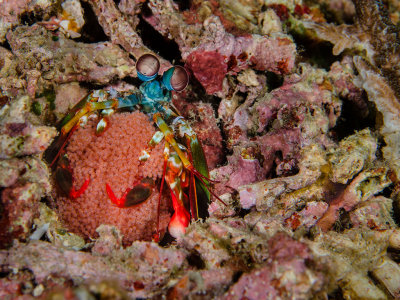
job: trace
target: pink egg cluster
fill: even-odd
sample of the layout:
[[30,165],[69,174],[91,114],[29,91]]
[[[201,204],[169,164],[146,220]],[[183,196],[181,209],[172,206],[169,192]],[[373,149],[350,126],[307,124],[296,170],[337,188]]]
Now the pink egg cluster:
[[[57,197],[57,210],[66,227],[72,232],[79,234],[87,238],[93,238],[97,237],[96,228],[102,224],[115,225],[122,232],[124,244],[128,244],[135,240],[150,240],[156,231],[157,207],[159,192],[159,185],[155,186],[151,196],[143,203],[127,208],[118,208],[112,204],[106,192],[106,182],[110,185],[116,196],[120,197],[127,188],[131,188],[143,178],[149,177],[155,180],[161,178],[163,163],[163,142],[152,150],[150,158],[145,162],[138,161],[140,154],[147,146],[155,131],[153,124],[145,114],[139,112],[115,114],[110,117],[110,126],[102,136],[95,136],[96,121],[89,121],[85,127],[81,127],[72,135],[66,150],[73,173],[75,188],[79,188],[86,179],[90,178],[90,183],[86,191],[76,199],[72,199],[62,196]],[[169,223],[168,199],[163,196],[160,217],[160,228],[165,228]]]

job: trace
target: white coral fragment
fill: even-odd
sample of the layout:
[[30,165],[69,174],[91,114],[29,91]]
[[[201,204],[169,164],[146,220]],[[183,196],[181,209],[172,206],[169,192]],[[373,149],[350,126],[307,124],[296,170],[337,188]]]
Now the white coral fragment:
[[363,33],[357,30],[352,26],[344,24],[336,26],[332,24],[319,24],[309,21],[303,21],[302,23],[305,28],[315,31],[317,33],[318,37],[331,42],[334,46],[332,51],[333,55],[337,55],[341,54],[344,50],[349,49],[365,50],[371,59],[375,53],[371,46],[367,41],[367,36]]
[[[382,266],[382,261],[390,261],[385,255],[391,231],[377,232],[370,230],[361,231],[358,229],[353,229],[340,233],[331,231],[324,234],[320,234],[312,241],[306,241],[315,256],[325,260],[330,273],[341,288],[345,299],[387,299],[386,294],[377,286],[372,281],[369,276],[369,272]],[[390,280],[387,279],[385,283],[390,284]],[[398,276],[395,274],[394,280]]]
[[299,195],[295,195],[293,200],[289,194],[286,198],[282,195],[288,194],[292,191],[298,190],[304,188],[312,194],[317,191],[307,188],[317,181],[321,174],[320,168],[327,163],[325,159],[325,155],[321,148],[316,145],[311,146],[303,149],[303,158],[299,164],[300,172],[296,175],[288,177],[278,178],[264,181],[240,187],[239,190],[240,200],[242,207],[248,209],[255,205],[258,210],[265,210],[271,208],[274,204],[277,198],[281,197],[282,203],[286,201],[289,203],[298,199]]
[[75,22],[77,29],[79,29],[83,27],[85,23],[83,15],[83,10],[81,5],[79,1],[77,0],[66,0],[61,4],[64,11],[73,18],[74,23]]
[[239,74],[237,78],[239,82],[247,86],[259,86],[260,84],[258,80],[257,75],[253,69],[247,69],[245,70]]
[[281,33],[282,31],[282,25],[280,20],[276,13],[272,9],[268,9],[267,11],[260,13],[259,18],[258,16],[258,21],[260,25],[261,29],[260,29],[262,34],[266,35],[270,35],[276,33]]
[[385,159],[389,162],[391,167],[396,173],[398,178],[400,178],[400,117],[400,103],[393,91],[383,77],[376,72],[359,56],[354,56],[354,63],[359,73],[359,80],[358,84],[364,88],[368,94],[369,100],[374,102],[378,110],[383,116],[383,124],[380,129],[380,132],[384,137],[386,144],[382,151]]
[[385,256],[381,260],[381,261],[376,268],[372,270],[372,274],[376,277],[381,284],[386,287],[390,294],[397,300],[400,296],[400,266],[392,260]]
[[377,147],[377,142],[375,137],[373,137],[369,129],[365,129],[341,141],[338,148],[332,149],[328,156],[332,171],[329,178],[334,182],[345,184],[358,173],[363,169],[365,164],[372,162],[375,158],[375,154]]

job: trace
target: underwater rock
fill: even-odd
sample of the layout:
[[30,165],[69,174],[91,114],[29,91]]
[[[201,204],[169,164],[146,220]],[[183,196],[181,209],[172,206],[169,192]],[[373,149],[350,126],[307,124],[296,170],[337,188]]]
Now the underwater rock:
[[226,287],[231,283],[234,272],[231,268],[219,267],[221,268],[209,270],[190,271],[180,278],[177,284],[176,284],[168,291],[167,296],[173,299],[181,299],[189,297],[194,297],[197,295],[205,295],[208,297],[221,297],[225,291]]
[[380,1],[369,1],[353,1],[356,9],[355,20],[355,25],[347,25],[343,24],[338,26],[331,24],[318,24],[311,22],[303,22],[305,27],[314,31],[319,38],[330,41],[334,45],[333,54],[338,55],[346,49],[353,49],[360,53],[365,52],[360,56],[353,56],[354,64],[359,73],[359,81],[354,82],[359,88],[363,88],[368,94],[369,100],[374,102],[377,108],[384,116],[384,121],[380,130],[385,139],[387,145],[384,149],[384,155],[387,160],[390,161],[398,178],[400,170],[398,165],[400,147],[398,143],[399,140],[398,131],[392,128],[398,128],[398,116],[400,112],[400,75],[399,68],[397,67],[399,59],[399,40],[398,42],[399,30],[391,22]]
[[[127,51],[133,54],[137,59],[142,55],[146,53],[151,53],[153,52],[144,45],[142,40],[135,30],[137,19],[136,13],[138,12],[136,5],[137,5],[136,1],[129,1],[130,5],[125,1],[121,1],[121,5],[122,13],[117,7],[114,1],[110,0],[104,0],[96,1],[90,0],[89,2],[97,17],[99,22],[107,36],[109,36],[113,44],[119,44]],[[133,13],[129,20],[122,12],[129,13],[127,12]],[[133,73],[137,73],[135,69]],[[133,4],[133,7],[129,6]],[[162,60],[160,61],[164,62],[166,61]]]
[[56,134],[56,132],[53,128],[45,126],[33,126],[28,123],[10,123],[4,124],[3,122],[4,127],[0,130],[0,151],[1,153],[0,158],[5,159],[18,156],[29,155],[40,153],[46,149]]
[[[301,65],[302,74],[296,74],[286,77],[282,86],[257,98],[254,103],[248,99],[234,111],[232,118],[224,127],[230,146],[238,146],[245,153],[250,149],[256,149],[252,158],[262,162],[264,176],[282,175],[286,176],[294,174],[298,171],[298,165],[300,148],[316,143],[326,146],[332,145],[333,141],[329,137],[328,133],[335,125],[341,110],[341,103],[329,82],[328,74],[320,69],[313,69],[308,65]],[[229,120],[229,116],[223,117]]]
[[328,204],[322,201],[311,201],[306,203],[305,208],[298,212],[293,213],[287,220],[286,218],[285,222],[291,221],[289,225],[295,231],[300,225],[305,227],[305,228],[309,229],[316,224],[319,219],[324,215],[328,208]]
[[[15,56],[12,67],[2,76],[6,76],[15,68],[19,68],[26,77],[27,87],[32,86],[32,90],[29,90],[29,94],[33,99],[35,96],[35,92],[43,92],[43,89],[54,83],[60,84],[75,81],[86,81],[101,84],[105,84],[116,78],[122,78],[127,76],[135,70],[133,61],[129,58],[127,53],[123,52],[119,47],[108,42],[90,44],[75,42],[60,35],[55,38],[53,34],[48,31],[43,27],[38,25],[31,26],[21,26],[7,33],[7,40]],[[30,83],[33,79],[34,83]]]
[[46,164],[37,156],[25,156],[20,158],[15,158],[5,159],[0,160],[0,187],[10,187],[19,182],[30,182],[39,184],[44,193],[48,193],[52,190],[52,185],[49,179],[49,171]]
[[48,21],[38,23],[50,30],[59,30],[63,33],[68,37],[75,38],[81,37],[79,32],[85,24],[83,13],[84,13],[80,1],[76,0],[64,0],[61,4],[62,9],[57,17],[52,16]]
[[343,24],[338,26],[331,24],[318,24],[311,22],[303,22],[305,27],[316,32],[318,38],[330,41],[334,45],[333,54],[337,55],[348,48],[358,51],[365,51],[364,58],[371,64],[377,68],[395,93],[396,97],[400,97],[399,84],[400,77],[399,68],[397,67],[399,52],[399,43],[398,39],[399,31],[396,27],[390,20],[381,1],[367,0],[363,1],[353,0],[356,12],[354,25],[347,25]]
[[[394,288],[392,280],[398,280],[400,273],[398,266],[394,266],[390,259],[386,255],[386,250],[389,244],[390,237],[396,233],[392,230],[382,231],[351,229],[341,233],[332,231],[322,234],[318,234],[313,241],[306,241],[314,255],[315,259],[319,258],[325,261],[328,268],[328,273],[338,284],[341,288],[344,297],[348,297],[354,299],[387,299],[385,292],[379,287],[372,283],[367,273],[371,271],[378,281],[385,283],[385,287],[389,289],[391,296],[398,297],[398,285]],[[393,272],[388,276],[382,272],[385,269]]]
[[356,66],[359,71],[361,81],[360,84],[367,92],[370,100],[374,102],[378,110],[383,116],[383,123],[380,128],[380,132],[386,143],[385,147],[382,149],[385,159],[390,162],[391,167],[396,174],[397,178],[400,178],[400,132],[398,129],[400,125],[400,102],[399,97],[396,97],[395,92],[390,87],[384,78],[378,73],[371,69],[365,61],[363,61],[361,57],[355,56],[354,61]]
[[353,226],[357,228],[364,227],[369,228],[373,230],[384,230],[394,228],[396,228],[395,222],[391,216],[393,213],[393,200],[382,196],[375,196],[357,206],[357,208],[353,210],[349,213],[350,217],[350,221]]
[[339,217],[339,213],[340,209],[344,209],[346,211],[350,211],[359,203],[367,200],[372,196],[378,193],[391,184],[388,173],[388,169],[384,167],[377,168],[366,170],[357,175],[354,179],[337,198],[333,199],[330,203],[327,211],[321,219],[319,219],[317,226],[318,226],[325,231],[329,230],[330,228]]
[[363,169],[371,165],[372,162],[376,159],[375,154],[377,150],[377,143],[376,138],[373,137],[369,129],[365,129],[342,140],[337,148],[333,148],[328,155],[328,160],[332,169],[330,179],[333,182],[345,184]]
[[29,238],[29,240],[40,240],[45,236],[54,246],[67,249],[74,250],[80,250],[86,247],[85,240],[81,237],[75,234],[68,231],[65,226],[61,221],[58,215],[45,204],[41,202],[39,204],[39,211],[40,215],[34,219],[35,230]]
[[[270,214],[274,213],[285,217],[285,224],[289,226],[294,230],[301,226],[309,227],[315,224],[326,231],[334,224],[339,217],[339,210],[350,211],[360,203],[366,201],[375,194],[380,192],[392,183],[387,168],[371,165],[375,158],[376,142],[367,129],[342,141],[340,147],[330,149],[325,153],[316,147],[304,149],[303,156],[299,163],[300,171],[297,175],[289,177],[272,179],[249,185],[239,187],[240,202],[243,208],[248,209],[255,205],[258,211],[267,210]],[[332,185],[331,180],[339,182],[345,182],[364,169],[346,188]],[[297,207],[303,207],[305,204],[306,208],[293,213],[290,208]],[[349,146],[353,151],[342,151],[342,149],[349,149]],[[328,202],[313,202],[317,199]],[[387,221],[379,221],[378,225]],[[328,168],[328,161],[332,163]]]
[[8,97],[16,97],[18,94],[18,89],[23,89],[26,85],[26,80],[20,77],[17,69],[17,65],[15,54],[14,56],[12,52],[5,48],[0,46],[0,75],[1,93],[3,97],[6,91]]
[[215,169],[210,173],[212,178],[220,182],[214,186],[219,194],[232,191],[232,189],[237,189],[241,186],[261,181],[261,180],[265,179],[266,173],[260,164],[253,152],[257,151],[252,148],[249,144],[247,148],[235,147],[233,154],[227,157],[228,164],[224,166]]
[[0,42],[4,43],[7,32],[11,29],[16,26],[20,24],[20,19],[23,15],[36,14],[44,16],[49,16],[56,8],[57,0],[46,0],[42,1],[32,0],[27,1],[25,0],[18,0],[14,1],[0,1]]
[[198,60],[193,57],[202,57],[210,53],[216,53],[212,56],[217,57],[223,56],[226,64],[219,64],[222,68],[217,72],[212,72],[219,75],[223,74],[227,63],[227,70],[231,75],[248,68],[253,67],[258,70],[266,70],[280,74],[287,74],[293,69],[296,50],[295,46],[292,40],[288,35],[284,35],[268,38],[264,36],[256,35],[235,36],[225,31],[223,25],[218,17],[212,15],[201,24],[188,25],[169,0],[167,5],[152,0],[149,7],[152,11],[152,15],[145,20],[163,35],[175,40],[180,49],[182,58],[190,62],[189,67],[194,69],[194,73],[196,77],[204,86],[209,91],[215,91],[215,84],[220,84],[220,80],[212,77],[212,81],[213,85],[210,86],[210,79],[203,76],[204,72],[200,72],[199,77],[196,76],[196,70],[203,69],[201,65],[197,67],[192,64]]
[[350,23],[353,19],[355,15],[355,7],[352,1],[350,0],[323,0],[321,3],[323,6],[324,4],[327,11],[334,16],[335,20],[339,23]]
[[104,257],[92,255],[84,252],[59,248],[47,242],[39,241],[33,241],[27,244],[18,243],[8,250],[0,250],[0,264],[17,270],[28,269],[33,273],[37,284],[44,283],[51,278],[60,277],[71,280],[76,284],[87,283],[100,283],[106,281],[110,281],[126,290],[130,297],[151,297],[156,290],[164,288],[172,274],[184,266],[185,252],[175,249],[165,249],[153,243],[143,242],[134,242],[131,247],[114,253],[111,257]]
[[282,233],[278,233],[269,240],[268,245],[269,259],[267,264],[260,268],[256,268],[249,273],[246,273],[241,276],[238,282],[233,285],[225,295],[225,299],[242,299],[242,297],[246,297],[250,299],[266,299],[291,298],[308,299],[316,295],[319,291],[323,290],[326,279],[316,262],[314,262],[310,251],[305,244],[294,240],[288,236]]
[[235,210],[236,206],[236,202],[231,193],[226,193],[219,196],[219,198],[224,202],[218,201],[214,201],[209,205],[208,210],[210,217],[214,217],[218,219],[222,219],[227,217],[231,217],[236,215],[236,211]]
[[[312,199],[317,195],[322,195],[319,179],[325,171],[323,167],[326,163],[325,154],[321,148],[315,145],[309,147],[303,148],[302,155],[299,165],[300,172],[293,176],[271,179],[239,187],[240,202],[243,208],[248,209],[254,206],[260,211],[268,209],[275,206],[277,207],[282,206],[281,208],[292,207],[292,201],[298,201],[304,199]],[[296,190],[301,191],[301,194],[295,192],[293,196],[295,200],[289,195]],[[277,205],[275,201],[279,201],[281,205]]]
[[[9,276],[0,279],[0,297],[3,299],[28,299],[27,294],[32,293],[33,295],[34,288],[33,290],[34,282],[34,277],[29,271],[25,271],[21,270],[17,274],[13,274]],[[40,296],[40,293],[36,293],[37,296]]]
[[186,61],[186,65],[193,73],[197,80],[199,80],[205,89],[208,94],[212,94],[218,92],[222,90],[223,79],[224,79],[227,72],[228,66],[224,58],[220,53],[213,51],[193,51],[188,57]]
[[227,249],[222,245],[218,245],[218,240],[204,225],[203,227],[200,223],[195,225],[197,226],[192,225],[188,227],[185,235],[178,241],[181,246],[185,249],[194,251],[200,255],[206,266],[208,268],[220,267],[227,262],[231,258]]
[[341,99],[348,101],[358,110],[358,114],[362,117],[367,117],[371,113],[368,106],[366,97],[365,97],[363,89],[359,87],[352,56],[344,56],[340,62],[334,62],[331,66],[328,75],[337,93]]
[[0,158],[4,159],[42,153],[50,144],[52,140],[56,135],[56,131],[53,127],[32,125],[28,119],[29,109],[29,96],[22,96],[3,106],[0,112]]
[[39,211],[39,202],[43,193],[40,186],[38,184],[29,182],[23,183],[22,182],[13,185],[13,186],[6,188],[1,191],[1,208],[2,212],[0,238],[0,247],[4,248],[11,245],[13,239],[17,239],[26,240],[30,233],[34,218],[38,217]]
[[114,226],[101,224],[96,230],[100,236],[96,240],[94,245],[92,249],[92,254],[97,255],[103,256],[107,256],[112,255],[112,252],[121,248],[122,246],[122,236],[119,230]]
[[57,116],[64,116],[76,104],[88,94],[88,90],[82,87],[76,82],[72,82],[70,83],[60,84],[57,88],[55,92],[55,98],[54,103],[55,107],[54,112]]

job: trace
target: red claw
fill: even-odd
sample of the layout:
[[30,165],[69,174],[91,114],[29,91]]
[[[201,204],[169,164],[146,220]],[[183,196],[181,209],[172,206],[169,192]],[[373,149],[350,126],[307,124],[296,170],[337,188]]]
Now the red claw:
[[76,191],[74,187],[72,187],[69,193],[69,197],[73,199],[75,199],[81,196],[85,191],[87,189],[90,182],[90,179],[86,179],[82,186],[77,190]]
[[106,182],[106,191],[112,203],[118,207],[123,208],[130,207],[134,205],[139,204],[143,202],[149,198],[151,194],[155,183],[152,179],[148,178],[143,178],[139,183],[135,184],[132,189],[128,188],[126,190],[121,197],[122,198],[117,198],[109,185]]
[[59,158],[57,167],[55,171],[55,175],[56,183],[59,189],[67,196],[72,199],[75,199],[81,196],[85,191],[87,189],[91,179],[86,179],[82,186],[77,190],[73,187],[74,180],[72,168],[69,166],[69,162],[66,156],[63,156]]
[[106,184],[106,191],[110,199],[113,204],[120,208],[122,208],[126,207],[125,204],[125,202],[126,196],[129,191],[129,189],[127,189],[124,193],[121,198],[117,198],[111,188],[107,182]]

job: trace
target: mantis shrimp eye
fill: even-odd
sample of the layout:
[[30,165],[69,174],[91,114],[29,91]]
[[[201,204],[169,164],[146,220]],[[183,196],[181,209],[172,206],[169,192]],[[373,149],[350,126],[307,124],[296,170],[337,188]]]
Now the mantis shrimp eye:
[[150,54],[143,54],[138,60],[136,64],[137,74],[138,74],[138,78],[143,81],[149,81],[155,78],[157,75],[160,68],[160,63],[158,59],[154,55]]
[[172,90],[179,92],[185,89],[188,84],[189,80],[189,76],[185,68],[181,66],[174,66],[164,72],[162,79],[163,82],[167,89]]

